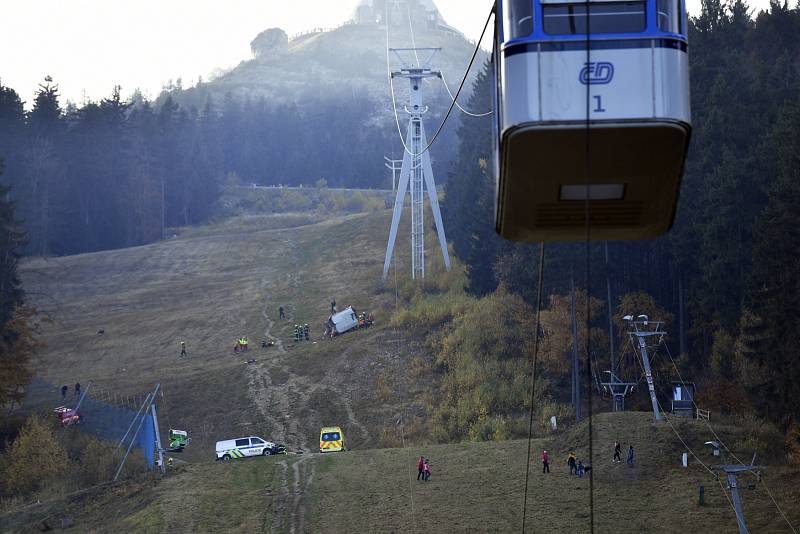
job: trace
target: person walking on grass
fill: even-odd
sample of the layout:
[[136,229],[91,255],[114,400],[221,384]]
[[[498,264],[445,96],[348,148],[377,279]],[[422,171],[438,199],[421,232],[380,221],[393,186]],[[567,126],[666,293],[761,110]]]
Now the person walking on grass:
[[542,455],[543,473],[548,473],[550,472],[549,465],[549,456],[547,451],[543,449]]
[[614,449],[614,453],[612,463],[621,463],[621,446],[619,442],[615,440]]
[[181,351],[180,355],[181,357],[185,357],[187,356],[186,345],[185,341],[181,341],[180,343]]
[[332,298],[331,301],[330,306],[331,304],[331,313],[332,315],[336,313],[336,303],[335,299]]
[[74,387],[74,394],[79,397],[81,394],[81,387],[80,383],[77,383],[77,381]]
[[68,387],[67,385],[63,385],[61,389],[61,391],[62,399],[66,399],[67,392],[69,388]]
[[281,304],[279,307],[279,319],[285,319],[285,313],[284,308]]
[[431,473],[429,464],[429,460],[427,458],[424,460],[423,473],[423,479],[424,481],[428,481],[430,477]]
[[417,466],[418,468],[418,474],[417,478],[418,482],[422,477],[424,480],[424,475],[425,461],[424,456],[420,456]]
[[578,460],[577,465],[577,474],[579,478],[582,478],[584,473],[584,466],[581,460]]
[[627,455],[626,463],[631,467],[633,467],[634,461],[634,448],[632,444],[629,447]]
[[577,470],[576,461],[576,457],[574,452],[570,452],[567,462],[570,470],[570,475],[576,474]]

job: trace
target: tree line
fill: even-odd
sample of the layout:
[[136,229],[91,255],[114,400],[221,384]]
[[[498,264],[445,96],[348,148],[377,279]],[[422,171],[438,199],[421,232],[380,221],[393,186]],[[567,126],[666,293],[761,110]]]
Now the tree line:
[[[651,241],[594,243],[587,249],[584,244],[548,245],[544,294],[567,294],[572,280],[586,289],[587,281],[593,297],[606,299],[608,282],[615,304],[623,294],[646,292],[671,316],[669,343],[688,375],[708,381],[707,391],[732,392],[751,408],[773,419],[785,429],[800,421],[800,377],[798,304],[800,298],[800,114],[800,7],[772,1],[770,10],[754,14],[744,1],[703,0],[701,14],[689,22],[693,134],[674,227],[668,235]],[[535,302],[539,246],[506,243],[493,233],[494,185],[491,169],[491,119],[472,119],[461,124],[459,151],[446,185],[445,222],[457,256],[467,265],[469,291],[483,296],[499,289],[518,294],[530,304]],[[477,79],[470,104],[479,109],[491,104],[491,77],[487,68]],[[595,320],[607,324],[607,312],[601,310]]]
[[[384,167],[383,154],[400,157],[402,149],[392,114],[386,110],[387,103],[358,90],[348,89],[346,94],[329,88],[320,94],[306,95],[300,103],[272,102],[264,98],[236,98],[228,93],[219,103],[209,96],[201,108],[179,105],[184,95],[177,89],[150,102],[138,92],[126,100],[116,86],[109,97],[82,105],[62,104],[57,84],[49,76],[39,87],[28,111],[15,89],[0,84],[0,157],[7,163],[3,183],[8,186],[28,238],[25,253],[37,255],[65,255],[146,244],[162,238],[169,228],[203,223],[214,217],[220,192],[227,184],[292,185],[312,186],[322,180],[330,187],[390,188],[390,175]],[[455,135],[446,131],[435,166],[442,172],[455,148]]]

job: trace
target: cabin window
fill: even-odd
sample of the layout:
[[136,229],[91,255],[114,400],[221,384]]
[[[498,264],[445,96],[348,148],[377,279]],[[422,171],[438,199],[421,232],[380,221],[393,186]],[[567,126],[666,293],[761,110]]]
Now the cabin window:
[[[615,2],[613,3],[596,3],[590,4],[590,11],[589,30],[592,34],[615,33],[640,33],[646,29],[646,2]],[[587,28],[586,3],[579,4],[555,4],[543,5],[543,25],[545,33],[557,35],[573,35],[586,34]]]
[[504,34],[505,41],[528,36],[533,32],[533,0],[505,0],[503,12]]
[[251,438],[251,443],[254,445],[264,444],[264,441],[258,438]]
[[657,0],[657,14],[659,31],[682,34],[682,27],[681,4],[680,0]]

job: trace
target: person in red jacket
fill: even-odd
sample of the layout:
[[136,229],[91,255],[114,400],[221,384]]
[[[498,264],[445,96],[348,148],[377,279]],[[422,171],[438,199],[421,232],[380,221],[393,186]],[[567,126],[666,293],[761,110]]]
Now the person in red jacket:
[[548,473],[550,472],[549,465],[549,456],[547,451],[543,449],[542,455],[543,473]]
[[418,475],[417,480],[419,480],[424,477],[424,473],[425,461],[424,456],[420,456],[420,457],[418,461]]

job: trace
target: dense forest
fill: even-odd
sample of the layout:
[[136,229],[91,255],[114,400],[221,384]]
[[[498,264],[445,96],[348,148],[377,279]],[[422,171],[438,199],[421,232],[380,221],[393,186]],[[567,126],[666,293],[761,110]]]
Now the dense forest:
[[124,101],[117,86],[108,98],[80,106],[61,104],[57,84],[48,77],[37,91],[29,112],[14,89],[0,85],[0,156],[7,162],[3,182],[10,186],[28,237],[27,253],[37,255],[62,255],[138,245],[161,239],[166,228],[201,223],[212,217],[221,189],[227,184],[312,185],[323,179],[332,187],[389,187],[389,176],[383,165],[383,155],[393,142],[401,149],[393,123],[364,122],[382,112],[380,103],[365,92],[342,95],[330,91],[304,101],[303,106],[227,98],[218,103],[208,99],[202,109],[180,107],[168,92],[151,103],[138,94]]
[[[34,310],[25,306],[25,296],[18,273],[17,266],[25,243],[23,230],[15,214],[15,208],[8,198],[8,188],[0,185],[0,257],[0,407],[22,401],[24,390],[32,375],[28,366],[29,359],[36,348]],[[0,175],[3,171],[3,162],[0,158]]]
[[[609,283],[615,309],[622,295],[643,291],[671,316],[669,344],[690,377],[707,377],[704,395],[729,398],[731,408],[747,403],[786,429],[800,418],[800,380],[798,303],[800,299],[800,93],[800,8],[774,2],[769,11],[754,15],[745,2],[704,0],[702,13],[689,24],[693,133],[674,229],[663,238],[644,242],[595,243],[548,246],[545,274],[545,294],[567,294],[572,280],[605,301]],[[499,289],[520,295],[532,306],[535,300],[539,245],[520,245],[503,242],[493,232],[494,183],[491,174],[491,119],[474,119],[460,126],[461,149],[446,186],[446,225],[456,253],[467,265],[470,291],[481,296]],[[479,110],[491,103],[489,74],[486,70],[476,83],[470,106]],[[595,326],[608,325],[607,312],[601,306],[592,319]],[[606,347],[593,347],[593,351],[606,352]]]

